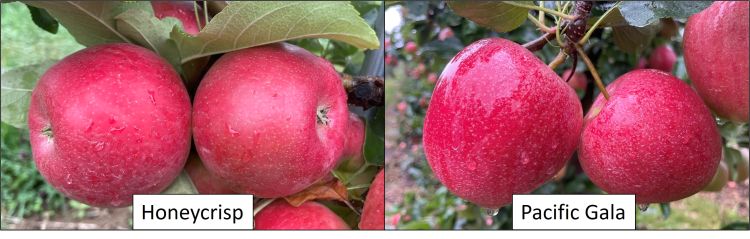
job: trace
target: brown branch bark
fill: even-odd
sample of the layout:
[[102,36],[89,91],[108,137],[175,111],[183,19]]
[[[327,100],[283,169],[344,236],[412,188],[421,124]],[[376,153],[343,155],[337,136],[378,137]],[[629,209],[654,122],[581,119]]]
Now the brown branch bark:
[[536,39],[524,44],[523,46],[532,52],[540,50],[550,41],[556,37],[556,32],[549,32],[551,33],[546,33],[540,37]]

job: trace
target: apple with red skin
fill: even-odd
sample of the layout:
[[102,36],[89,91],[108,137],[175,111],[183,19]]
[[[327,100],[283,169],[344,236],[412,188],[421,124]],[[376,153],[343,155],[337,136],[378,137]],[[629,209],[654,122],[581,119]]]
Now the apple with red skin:
[[746,122],[750,119],[749,72],[748,46],[750,34],[749,25],[750,20],[748,16],[750,10],[748,1],[729,1],[725,2],[715,2],[709,7],[689,18],[685,27],[683,44],[686,69],[693,85],[697,92],[714,112],[721,117],[734,122]]
[[[162,19],[166,17],[173,17],[177,19],[182,23],[183,29],[186,33],[194,36],[198,34],[201,30],[197,24],[195,11],[193,1],[152,1],[151,4],[155,15],[158,19]],[[198,14],[201,22],[201,27],[206,25],[205,17],[202,13],[203,11],[201,6],[197,6],[198,10],[201,14]]]
[[118,43],[98,45],[81,50],[64,58],[45,72],[32,92],[28,121],[33,158],[40,173],[54,188],[69,197],[92,206],[105,207],[122,207],[132,205],[132,194],[152,194],[161,192],[177,177],[185,164],[190,147],[190,98],[179,76],[166,61],[147,49],[130,44]]
[[668,44],[664,44],[653,49],[653,50],[649,58],[648,64],[650,68],[664,71],[671,74],[673,72],[674,66],[677,61],[677,57],[672,47]]
[[189,176],[193,184],[197,190],[201,194],[237,194],[229,188],[225,182],[213,175],[204,167],[202,162],[197,154],[191,153],[187,163],[185,169]]
[[[574,72],[573,69],[568,69],[563,72],[562,79],[566,79],[570,78],[567,83],[571,87],[577,92],[585,92],[585,91],[587,87],[587,80],[586,75],[580,72]],[[573,74],[573,76],[569,75]]]
[[416,53],[416,52],[418,48],[415,42],[410,41],[405,44],[404,51],[411,54]]
[[260,230],[346,230],[350,229],[346,222],[332,211],[320,203],[309,201],[305,202],[297,207],[292,206],[283,199],[277,199],[257,213],[254,218],[255,229]]
[[284,197],[301,191],[326,175],[336,166],[343,153],[345,134],[348,123],[347,97],[338,74],[329,62],[299,47],[284,42],[234,51],[224,55],[209,69],[197,90],[194,101],[193,120],[193,131],[196,148],[205,166],[211,173],[229,184],[233,191],[268,198]]
[[435,73],[431,73],[429,74],[427,79],[430,84],[435,84],[437,81],[438,77]]
[[648,60],[647,60],[644,58],[640,58],[636,65],[634,69],[644,69],[648,67]]
[[349,113],[349,121],[347,131],[345,138],[345,144],[342,156],[341,165],[338,166],[338,169],[350,171],[359,169],[364,163],[363,153],[363,148],[365,137],[365,125],[361,118],[356,113]]
[[663,203],[682,199],[698,192],[711,181],[721,159],[722,143],[714,118],[700,98],[688,85],[671,75],[662,71],[650,69],[632,71],[621,76],[608,86],[609,100],[599,95],[586,115],[578,153],[582,169],[598,187],[611,194],[635,194],[637,203]]
[[374,230],[383,230],[385,229],[384,194],[384,170],[381,170],[376,176],[369,189],[365,202],[359,225],[359,229]]
[[512,195],[528,193],[553,177],[564,165],[576,149],[582,125],[582,107],[573,89],[532,53],[516,43],[500,38],[488,38],[473,43],[457,54],[445,67],[435,88],[426,114],[423,139],[426,157],[435,175],[451,192],[460,197],[485,208],[499,208],[512,202]]
[[394,56],[390,54],[387,54],[385,57],[385,62],[387,65],[396,66],[398,63],[398,59]]

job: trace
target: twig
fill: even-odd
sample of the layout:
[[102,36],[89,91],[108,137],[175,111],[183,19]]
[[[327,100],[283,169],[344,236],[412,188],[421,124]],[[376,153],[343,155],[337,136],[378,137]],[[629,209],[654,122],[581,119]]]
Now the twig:
[[547,27],[543,22],[539,21],[530,14],[527,15],[527,16],[529,20],[533,22],[540,30],[546,33],[554,32],[555,30],[552,28]]
[[384,78],[377,76],[353,76],[341,73],[341,76],[343,85],[347,93],[348,99],[348,103],[359,106],[366,110],[371,107],[376,106],[384,106]]
[[532,52],[540,50],[550,41],[554,38],[556,37],[556,31],[552,29],[552,32],[549,32],[536,39],[524,44],[523,46]]
[[561,50],[555,58],[549,63],[548,67],[553,70],[558,66],[564,62],[567,56],[564,52],[564,51]]
[[578,43],[579,44],[583,45],[588,40],[591,35],[603,21],[612,11],[612,10],[616,8],[620,5],[621,1],[618,1],[613,7],[607,10],[592,26],[580,40]]
[[513,6],[533,10],[543,11],[550,14],[563,18],[568,19],[573,19],[573,16],[559,12],[554,10],[541,7],[535,5],[531,5],[521,4],[510,1],[503,1],[503,3]]

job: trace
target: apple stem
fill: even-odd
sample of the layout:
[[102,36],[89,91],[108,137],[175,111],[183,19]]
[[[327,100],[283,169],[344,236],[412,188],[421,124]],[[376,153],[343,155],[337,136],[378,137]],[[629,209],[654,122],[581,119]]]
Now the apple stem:
[[264,208],[273,202],[276,198],[271,198],[269,199],[264,199],[260,201],[253,211],[253,216],[254,216]]
[[590,71],[594,79],[597,86],[607,100],[609,99],[609,95],[594,65],[583,50],[580,45],[576,44],[574,44],[577,52],[578,54],[587,66],[587,67]]
[[376,106],[384,106],[385,99],[384,98],[384,78],[379,76],[352,76],[347,74],[341,73],[342,83],[347,93],[348,99],[348,103],[359,106],[366,110],[371,107]]
[[564,62],[567,57],[567,56],[564,51],[561,50],[553,60],[549,63],[548,67],[553,70],[558,66]]

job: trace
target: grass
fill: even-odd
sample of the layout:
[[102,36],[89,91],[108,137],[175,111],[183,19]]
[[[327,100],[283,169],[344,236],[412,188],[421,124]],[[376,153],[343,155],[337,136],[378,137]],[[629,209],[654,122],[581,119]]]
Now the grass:
[[715,230],[734,222],[748,222],[748,217],[744,217],[738,214],[736,210],[732,208],[722,208],[714,201],[708,198],[700,196],[698,194],[680,201],[672,203],[671,215],[666,219],[663,218],[658,205],[654,204],[644,213],[637,212],[637,223],[639,228],[654,229],[711,229]]

